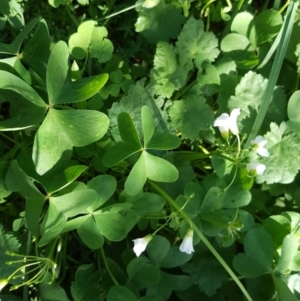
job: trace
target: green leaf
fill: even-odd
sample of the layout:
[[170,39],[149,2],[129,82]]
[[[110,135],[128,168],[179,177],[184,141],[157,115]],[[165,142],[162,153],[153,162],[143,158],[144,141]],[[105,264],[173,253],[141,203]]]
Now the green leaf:
[[92,264],[88,265],[83,265],[79,266],[76,272],[75,277],[75,281],[72,281],[71,288],[71,294],[75,301],[87,301],[85,300],[94,301],[98,301],[102,291],[99,281],[103,272],[100,269],[94,272],[93,265]]
[[13,273],[16,268],[16,265],[7,265],[6,262],[9,261],[14,260],[15,258],[4,253],[7,251],[17,253],[21,245],[20,244],[17,238],[10,234],[5,233],[4,229],[2,224],[0,224],[0,255],[1,253],[0,260],[0,279],[6,278],[12,273]]
[[163,209],[163,208],[165,204],[165,200],[160,196],[156,194],[146,192],[146,193],[141,194],[138,198],[134,198],[132,199],[128,198],[127,202],[133,202],[133,206],[132,206],[131,210],[135,211],[137,214],[142,215],[147,215],[158,212]]
[[106,115],[100,112],[89,110],[60,110],[50,109],[44,121],[35,136],[33,151],[33,159],[38,173],[43,174],[50,170],[61,158],[62,154],[67,151],[71,152],[73,145],[78,147],[90,144],[102,138],[108,129],[108,119]]
[[270,40],[275,36],[277,35],[282,25],[282,17],[279,11],[273,10],[263,10],[263,11],[259,13],[255,20],[255,27],[257,35],[257,45],[260,45]]
[[72,2],[72,0],[48,0],[48,3],[52,6],[56,8],[60,6],[61,5],[66,5]]
[[162,0],[158,5],[150,9],[146,8],[142,6],[137,6],[136,9],[139,15],[135,26],[136,31],[141,33],[150,43],[156,43],[159,41],[167,41],[171,38],[173,39],[177,37],[184,19],[181,13],[181,9],[171,4],[167,4]]
[[129,143],[133,145],[137,148],[141,148],[142,146],[139,137],[132,119],[129,114],[124,112],[118,115],[118,123],[120,134],[121,137],[124,142]]
[[70,301],[70,299],[68,298],[66,293],[64,289],[55,281],[50,284],[49,284],[45,281],[39,284],[39,289],[41,296],[41,298],[44,300],[59,301]]
[[104,239],[101,233],[101,231],[94,219],[92,215],[90,215],[78,226],[77,230],[78,234],[81,239],[90,249],[94,250],[98,249],[103,246],[104,240]]
[[170,247],[170,242],[164,237],[159,235],[155,235],[152,240],[151,240],[147,246],[147,252],[150,259],[154,264],[156,266],[160,266],[160,264],[163,260],[169,251]]
[[146,259],[144,257],[140,257],[138,258],[134,258],[127,266],[127,271],[130,281],[132,281],[139,290],[143,289],[150,286],[157,285],[160,279],[160,273],[159,269]]
[[108,74],[100,74],[100,75],[79,79],[73,82],[68,83],[62,88],[61,92],[57,98],[54,103],[56,104],[67,103],[75,103],[83,101],[88,99],[95,95],[104,85],[108,79]]
[[221,42],[221,49],[225,56],[230,58],[236,62],[238,68],[245,69],[249,69],[255,67],[259,61],[256,52],[255,48],[251,45],[249,39],[244,36],[240,34],[234,33],[230,33],[223,38]]
[[117,285],[119,286],[115,286],[111,287],[108,293],[107,297],[107,301],[138,301],[137,297],[134,295],[132,291],[131,291],[127,288],[123,286]]
[[293,260],[297,253],[298,249],[298,238],[293,232],[285,237],[282,244],[282,248],[279,260],[275,269],[274,268],[274,273],[278,272],[284,275],[289,274],[291,270],[291,265]]
[[213,33],[204,31],[204,24],[201,19],[197,20],[192,17],[190,17],[183,27],[176,44],[176,51],[179,55],[179,61],[181,66],[186,70],[191,70],[193,66],[193,61],[198,69],[200,69],[204,61],[213,62],[219,54],[219,50],[217,48],[218,42]]
[[87,184],[87,189],[92,189],[96,191],[98,196],[97,198],[91,206],[93,210],[97,209],[101,206],[107,201],[108,201],[115,191],[117,187],[117,183],[115,178],[113,176],[109,175],[99,175],[90,180]]
[[187,77],[187,71],[178,64],[176,55],[174,51],[174,47],[166,42],[159,42],[157,45],[156,52],[154,58],[154,66],[150,73],[151,81],[154,85],[154,89],[156,94],[165,97],[171,97],[174,91],[176,91],[183,87],[186,81]]
[[25,208],[25,218],[27,226],[30,232],[36,237],[38,237],[40,232],[39,229],[39,223],[40,215],[46,199],[46,197],[42,194],[39,191],[34,185],[31,180],[19,167],[16,162],[17,161],[12,161],[11,166],[10,166],[6,175],[5,182],[8,189],[12,191],[16,191],[20,192],[22,196],[26,199]]
[[64,86],[70,82],[69,65],[69,53],[68,48],[65,42],[61,41],[56,43],[51,52],[48,63],[47,70],[46,79],[47,87],[49,102],[51,104],[55,104],[59,97],[62,91]]
[[94,218],[102,234],[108,239],[112,241],[119,241],[125,238],[127,234],[127,228],[124,219],[121,214],[112,212],[104,212],[98,211],[93,213],[94,217]]
[[256,27],[255,27],[253,15],[246,11],[244,12],[238,13],[233,20],[231,24],[231,31],[239,34],[245,37],[250,41],[253,46],[256,46]]
[[97,22],[92,20],[82,22],[79,26],[76,33],[70,36],[69,41],[69,49],[72,56],[76,59],[81,60],[88,56],[89,52],[92,57],[97,59],[100,64],[107,61],[111,58],[113,51],[113,45],[107,37],[108,33],[105,27],[97,27]]
[[255,228],[248,231],[245,237],[244,242],[244,247],[245,253],[240,253],[235,256],[233,260],[233,265],[236,270],[242,275],[246,277],[257,277],[265,273],[270,273],[272,270],[273,252],[274,252],[272,239],[268,233],[264,230],[259,228]]
[[151,138],[147,146],[145,143],[145,147],[148,149],[163,150],[169,150],[174,149],[180,146],[181,142],[180,138],[172,134],[166,133],[155,132]]
[[267,133],[264,137],[268,142],[267,147],[271,155],[263,161],[266,166],[266,170],[263,175],[257,176],[257,182],[261,183],[265,181],[269,184],[276,183],[282,183],[284,184],[291,183],[294,179],[300,167],[300,162],[298,154],[300,150],[300,141],[298,137],[293,133],[289,134],[284,134],[287,129],[287,126],[284,122],[279,126],[273,123],[271,123],[270,127],[271,131]]
[[285,300],[293,301],[297,301],[298,299],[291,291],[285,282],[278,277],[274,275],[272,275],[272,276],[275,286],[277,294],[278,301],[287,301]]
[[191,89],[183,100],[174,101],[168,111],[171,119],[171,123],[173,126],[181,131],[183,138],[189,139],[193,141],[199,138],[199,131],[208,129],[212,125],[214,120],[214,116],[212,111],[210,107],[205,103],[205,99],[200,91],[199,86],[197,85]]
[[[142,125],[144,140],[144,147],[148,147],[147,146],[152,137],[154,133],[154,123],[152,115],[150,110],[149,107],[145,106],[143,106],[141,111]],[[121,130],[120,128],[120,133],[122,134]],[[122,139],[124,140],[124,139],[121,134]]]

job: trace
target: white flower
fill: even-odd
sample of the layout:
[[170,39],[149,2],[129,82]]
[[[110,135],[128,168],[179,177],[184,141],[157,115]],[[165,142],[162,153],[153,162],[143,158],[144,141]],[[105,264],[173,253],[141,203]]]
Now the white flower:
[[133,251],[134,251],[137,257],[139,257],[142,252],[145,251],[146,248],[148,243],[152,240],[153,236],[154,235],[150,235],[152,234],[148,235],[143,238],[134,239],[133,241],[134,243]]
[[8,280],[6,279],[0,279],[0,293],[2,289],[8,284]]
[[179,248],[181,252],[186,252],[184,253],[191,254],[193,251],[194,253],[193,242],[193,229],[189,229],[186,234]]
[[251,143],[252,147],[256,150],[257,154],[263,157],[268,157],[270,155],[268,150],[264,147],[266,145],[267,141],[263,139],[263,137],[259,135],[255,138],[255,139],[251,141]]
[[266,166],[264,164],[257,162],[251,162],[247,164],[247,170],[249,171],[250,175],[254,176],[263,174],[264,170],[265,172]]
[[227,113],[225,113],[221,114],[215,121],[213,125],[218,127],[224,139],[228,140],[229,134],[229,129],[233,135],[238,135],[237,118],[240,114],[240,108],[236,108],[232,110],[232,111],[229,116]]

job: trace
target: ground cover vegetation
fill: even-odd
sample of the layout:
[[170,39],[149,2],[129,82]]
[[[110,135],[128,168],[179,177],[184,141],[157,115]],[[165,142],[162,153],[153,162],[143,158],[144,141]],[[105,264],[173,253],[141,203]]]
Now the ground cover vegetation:
[[300,168],[300,14],[297,1],[191,0],[43,0],[1,0],[0,5],[0,260],[0,301],[118,301],[210,300],[215,301],[300,301],[300,180],[298,172]]

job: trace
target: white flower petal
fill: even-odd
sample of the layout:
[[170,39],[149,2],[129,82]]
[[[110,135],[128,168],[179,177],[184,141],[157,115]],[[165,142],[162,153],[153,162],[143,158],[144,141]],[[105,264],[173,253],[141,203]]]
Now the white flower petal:
[[148,243],[150,242],[153,237],[152,235],[147,235],[146,237],[142,238],[135,239],[133,240],[134,244],[133,250],[135,253],[138,258],[144,250],[145,251],[146,248]]
[[269,157],[269,155],[270,155],[268,150],[266,148],[260,147],[262,148],[257,148],[256,151],[260,156],[265,157]]
[[257,162],[251,162],[247,164],[247,169],[251,174],[255,175],[259,175],[264,174],[262,173],[266,170],[266,166],[264,164]]
[[265,148],[263,147],[267,144],[267,140],[263,140],[265,139],[260,135],[258,135],[255,139],[251,141],[251,144],[258,154],[263,157],[268,157],[270,155],[268,150]]
[[184,253],[191,254],[193,251],[194,253],[193,242],[193,230],[191,229],[189,229],[186,234],[179,248],[181,252],[186,252]]
[[230,115],[229,115],[226,113],[221,114],[215,121],[213,125],[219,127],[221,134],[225,134],[225,137],[227,137],[229,129],[232,133],[232,134],[236,135],[238,134],[237,119],[237,118],[240,114],[240,109],[239,108],[233,109]]

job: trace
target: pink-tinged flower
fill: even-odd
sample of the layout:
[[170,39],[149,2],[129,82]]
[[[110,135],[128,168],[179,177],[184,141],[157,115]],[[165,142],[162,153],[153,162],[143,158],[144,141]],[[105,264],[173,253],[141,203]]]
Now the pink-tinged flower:
[[258,162],[251,162],[247,164],[247,170],[248,170],[250,175],[253,176],[259,175],[263,174],[266,168],[267,167],[263,164]]
[[267,141],[263,139],[263,137],[259,135],[255,138],[255,139],[251,141],[251,144],[253,148],[257,153],[259,155],[263,157],[268,157],[270,155],[268,150],[264,147],[266,145]]
[[191,254],[193,251],[194,253],[193,242],[193,229],[189,229],[186,234],[179,248],[181,252],[186,252],[184,253]]
[[214,126],[218,127],[224,139],[228,140],[229,136],[229,130],[234,135],[238,135],[237,118],[240,114],[240,108],[236,108],[232,110],[232,111],[229,116],[227,113],[225,113],[221,114],[216,120],[215,119]]
[[133,251],[134,251],[137,257],[139,257],[142,252],[145,251],[146,248],[148,243],[152,240],[153,236],[154,235],[150,235],[152,234],[148,235],[143,238],[134,239],[133,241],[134,243]]

